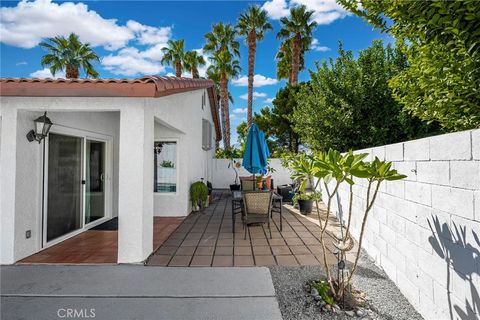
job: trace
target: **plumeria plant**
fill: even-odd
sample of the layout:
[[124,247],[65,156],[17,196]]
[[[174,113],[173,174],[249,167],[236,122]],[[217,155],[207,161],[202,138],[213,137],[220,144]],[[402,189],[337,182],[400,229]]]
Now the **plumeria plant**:
[[[302,154],[289,158],[288,165],[292,172],[292,177],[300,182],[300,190],[304,191],[308,181],[315,192],[322,183],[326,196],[326,215],[322,218],[320,214],[319,203],[320,199],[315,200],[320,228],[320,241],[323,251],[323,260],[331,296],[337,301],[343,301],[345,290],[349,285],[356,270],[361,250],[367,219],[376,199],[381,183],[386,180],[391,181],[403,179],[407,177],[391,168],[392,163],[376,158],[370,162],[364,161],[368,154],[364,153],[355,154],[351,151],[343,154],[335,150],[330,150],[326,152],[317,152],[310,155]],[[344,234],[336,245],[338,249],[346,251],[348,246],[347,241],[352,241],[350,231],[353,203],[353,187],[356,179],[366,179],[368,182],[367,186],[366,203],[363,213],[361,230],[358,242],[358,250],[356,254],[354,263],[346,281],[338,283],[332,275],[330,267],[327,262],[327,252],[325,235],[331,213],[332,202],[340,187],[344,183],[348,184],[349,190],[349,199],[347,223]]]

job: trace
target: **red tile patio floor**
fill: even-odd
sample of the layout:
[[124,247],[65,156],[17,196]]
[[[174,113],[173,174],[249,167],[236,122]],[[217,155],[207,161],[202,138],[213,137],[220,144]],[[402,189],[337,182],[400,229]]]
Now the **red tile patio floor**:
[[[35,254],[21,260],[17,264],[117,264],[118,238],[118,231],[113,230],[88,230],[51,247],[45,249]],[[154,217],[154,228],[153,243],[154,251],[160,247],[160,246],[181,223],[184,218],[170,217]]]
[[[323,264],[323,252],[319,240],[320,228],[313,220],[291,212],[287,209],[283,209],[283,231],[279,231],[279,214],[274,212],[272,230],[272,239],[270,239],[267,226],[251,226],[246,240],[244,240],[244,231],[240,217],[236,218],[235,234],[232,233],[231,200],[229,191],[215,191],[215,202],[202,212],[190,214],[153,255],[147,260],[147,265],[158,266],[231,266],[318,265]],[[331,252],[333,248],[333,239],[327,232],[327,264],[335,263],[336,258]],[[331,218],[332,225],[339,225],[335,219]],[[321,215],[324,216],[325,212],[321,210]],[[315,218],[312,213],[309,218]]]

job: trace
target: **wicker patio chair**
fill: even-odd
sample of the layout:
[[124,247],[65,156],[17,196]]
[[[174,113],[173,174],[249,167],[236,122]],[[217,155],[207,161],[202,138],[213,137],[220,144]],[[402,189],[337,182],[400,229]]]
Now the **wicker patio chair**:
[[270,226],[271,213],[272,207],[272,198],[273,194],[269,191],[252,191],[250,192],[246,192],[243,194],[244,214],[244,221],[245,232],[244,239],[246,239],[248,228],[250,224],[264,223],[267,222],[270,235],[270,239],[272,236]]
[[251,191],[255,190],[254,187],[254,181],[252,180],[241,180],[241,190],[244,191]]

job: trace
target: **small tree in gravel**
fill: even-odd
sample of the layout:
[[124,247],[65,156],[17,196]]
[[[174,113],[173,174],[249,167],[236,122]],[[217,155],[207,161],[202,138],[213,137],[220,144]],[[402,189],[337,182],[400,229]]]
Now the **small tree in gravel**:
[[322,180],[327,197],[327,211],[325,221],[322,226],[322,221],[319,212],[318,200],[316,204],[321,232],[320,239],[323,251],[323,261],[325,266],[327,278],[332,294],[336,297],[336,287],[334,284],[334,279],[331,275],[327,260],[327,251],[324,238],[331,212],[332,200],[337,193],[340,186],[343,182],[347,182],[350,186],[349,223],[350,225],[352,202],[353,198],[352,187],[354,183],[352,175],[360,171],[363,163],[363,160],[368,154],[355,154],[351,151],[343,155],[339,152],[335,150],[329,150],[327,153],[323,152],[318,153],[314,155],[315,163],[314,175],[317,179],[317,185]]
[[[336,295],[337,299],[343,299],[344,288],[348,287],[356,270],[361,251],[363,238],[367,221],[368,215],[372,208],[376,199],[380,185],[384,181],[391,181],[400,180],[405,178],[408,176],[398,173],[395,169],[391,169],[392,162],[381,161],[376,156],[373,162],[362,162],[360,166],[351,171],[354,176],[367,179],[368,183],[365,208],[364,210],[361,229],[358,244],[358,248],[353,266],[345,283],[339,287]],[[350,205],[347,232],[350,224],[352,200],[353,193],[350,187]],[[354,181],[350,185],[351,187]]]
[[[344,288],[348,287],[356,270],[361,251],[367,218],[372,208],[377,196],[380,185],[384,180],[391,181],[403,179],[407,177],[390,168],[393,163],[379,160],[376,156],[372,162],[365,162],[364,160],[368,154],[355,154],[351,151],[342,154],[334,149],[327,152],[317,152],[310,156],[302,155],[290,160],[290,167],[293,171],[295,177],[304,183],[308,180],[315,191],[322,182],[327,197],[326,202],[327,207],[325,221],[321,219],[318,200],[316,206],[320,228],[320,241],[323,251],[323,258],[327,279],[333,298],[337,301],[342,301],[345,293]],[[331,210],[332,201],[338,191],[341,184],[345,182],[349,185],[349,199],[347,226],[344,235],[336,246],[341,250],[347,247],[347,241],[353,241],[350,235],[353,201],[353,192],[354,178],[367,180],[368,182],[365,208],[363,213],[361,230],[358,242],[358,249],[353,266],[347,280],[342,283],[337,283],[331,273],[330,267],[327,262],[327,250],[325,240],[325,233],[327,229]]]

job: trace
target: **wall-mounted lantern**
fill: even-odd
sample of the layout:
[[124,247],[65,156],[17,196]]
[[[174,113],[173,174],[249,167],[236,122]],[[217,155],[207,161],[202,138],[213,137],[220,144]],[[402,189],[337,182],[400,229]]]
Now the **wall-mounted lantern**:
[[52,124],[51,120],[47,117],[46,112],[44,113],[45,114],[34,120],[35,128],[35,130],[32,130],[28,132],[26,136],[29,142],[36,141],[40,142],[47,136]]
[[156,154],[160,154],[162,150],[163,147],[163,143],[159,142],[155,142],[154,145],[154,153]]

